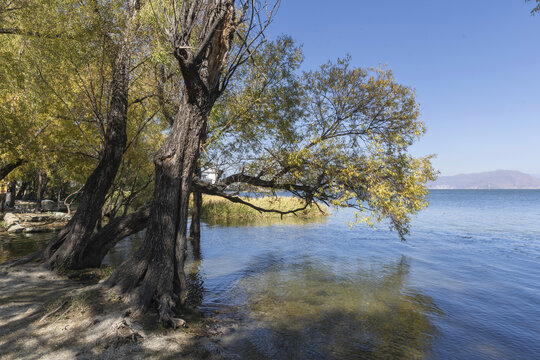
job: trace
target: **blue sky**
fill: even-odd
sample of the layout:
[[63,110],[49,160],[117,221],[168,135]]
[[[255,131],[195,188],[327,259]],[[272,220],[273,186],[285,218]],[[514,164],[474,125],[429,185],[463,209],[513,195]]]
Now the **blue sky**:
[[540,16],[531,16],[529,12],[533,5],[522,0],[336,0],[332,1],[306,0],[283,0],[277,16],[268,33],[270,38],[286,33],[303,45],[305,57],[304,69],[315,68],[327,61],[350,54],[355,65],[365,67],[386,64],[394,73],[399,82],[415,88],[428,132],[411,150],[416,155],[437,154],[434,165],[443,175],[504,169],[540,174]]

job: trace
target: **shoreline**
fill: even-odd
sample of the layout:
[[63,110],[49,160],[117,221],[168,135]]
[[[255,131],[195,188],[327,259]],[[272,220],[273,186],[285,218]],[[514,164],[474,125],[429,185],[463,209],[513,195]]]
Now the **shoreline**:
[[0,353],[3,359],[37,358],[50,359],[167,359],[175,358],[190,359],[221,359],[225,358],[222,350],[216,345],[219,326],[215,319],[191,315],[186,315],[187,327],[174,330],[162,328],[157,322],[157,317],[150,313],[135,317],[130,313],[126,304],[111,293],[104,291],[97,285],[73,280],[45,269],[35,263],[11,268],[0,268]]

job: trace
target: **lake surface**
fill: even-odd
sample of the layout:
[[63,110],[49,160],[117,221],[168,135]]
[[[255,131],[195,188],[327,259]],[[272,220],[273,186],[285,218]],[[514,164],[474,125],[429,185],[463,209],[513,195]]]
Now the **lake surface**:
[[[353,213],[346,211],[313,221],[288,220],[259,223],[237,223],[205,224],[202,233],[200,261],[191,256],[188,266],[190,285],[189,299],[204,311],[234,323],[222,337],[221,344],[227,353],[250,359],[422,359],[532,359],[540,357],[540,190],[437,190],[430,193],[430,206],[416,217],[406,242],[400,242],[396,234],[381,227],[374,230],[360,226],[350,229],[347,224]],[[32,238],[13,237],[1,240],[0,257],[23,256],[24,250],[48,240],[42,236],[33,242]],[[140,237],[134,237],[120,243],[106,259],[109,264],[117,264],[140,244]]]

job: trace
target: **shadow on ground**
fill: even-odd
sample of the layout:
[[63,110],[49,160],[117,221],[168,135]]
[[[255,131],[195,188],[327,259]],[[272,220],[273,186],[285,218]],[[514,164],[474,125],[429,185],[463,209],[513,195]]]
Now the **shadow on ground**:
[[90,286],[66,279],[33,265],[0,271],[0,358],[4,360],[13,359],[206,359],[220,359],[219,350],[208,338],[190,334],[188,330],[167,330],[159,328],[155,317],[150,314],[142,318],[132,319],[124,304],[95,286]]

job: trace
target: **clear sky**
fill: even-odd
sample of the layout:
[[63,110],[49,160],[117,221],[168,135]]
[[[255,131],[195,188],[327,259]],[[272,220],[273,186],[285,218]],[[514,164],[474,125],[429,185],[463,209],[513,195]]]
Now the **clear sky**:
[[268,33],[270,38],[286,33],[302,44],[305,56],[304,69],[312,69],[327,61],[350,54],[355,65],[365,67],[387,64],[399,82],[415,88],[428,132],[411,150],[416,155],[437,153],[434,165],[443,175],[504,169],[540,174],[540,16],[529,15],[534,4],[519,0],[347,0],[282,0],[280,10]]

